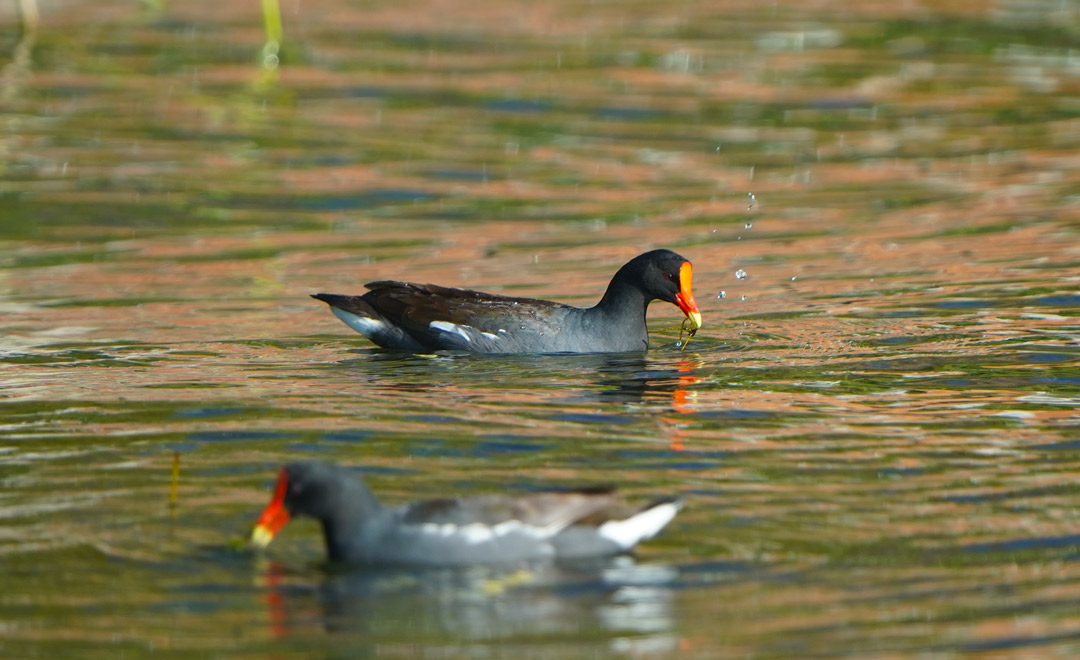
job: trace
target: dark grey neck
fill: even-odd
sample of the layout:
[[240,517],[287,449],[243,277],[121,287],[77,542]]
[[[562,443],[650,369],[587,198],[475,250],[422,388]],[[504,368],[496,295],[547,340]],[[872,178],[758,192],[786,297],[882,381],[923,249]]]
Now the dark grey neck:
[[582,321],[587,333],[595,337],[597,343],[590,347],[596,350],[613,351],[644,350],[648,348],[648,333],[646,323],[646,312],[650,299],[639,289],[616,278],[609,286],[602,299],[593,307],[584,310]]
[[612,318],[619,316],[625,321],[636,318],[645,323],[645,311],[652,299],[638,287],[627,281],[627,271],[634,262],[632,261],[619,270],[609,284],[603,298],[589,311]]
[[327,508],[325,515],[318,517],[322,525],[328,558],[332,561],[356,561],[364,545],[366,530],[381,518],[383,509],[369,489],[357,479],[341,490],[335,503]]
[[594,315],[626,322],[637,320],[644,324],[647,307],[651,299],[640,289],[625,282],[620,277],[616,276],[609,285],[602,299],[593,307],[586,310]]

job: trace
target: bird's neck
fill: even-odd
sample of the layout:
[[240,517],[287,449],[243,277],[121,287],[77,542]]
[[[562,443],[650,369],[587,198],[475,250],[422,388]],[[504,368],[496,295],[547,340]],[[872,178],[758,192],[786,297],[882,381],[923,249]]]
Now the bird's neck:
[[364,545],[365,530],[370,522],[378,519],[382,507],[365,485],[356,482],[356,488],[348,488],[335,507],[330,507],[330,513],[320,519],[328,557],[332,561],[355,561],[360,559]]
[[601,300],[593,307],[588,310],[593,316],[602,317],[621,323],[628,323],[639,322],[644,324],[647,307],[651,300],[640,289],[625,282],[617,276],[611,282]]

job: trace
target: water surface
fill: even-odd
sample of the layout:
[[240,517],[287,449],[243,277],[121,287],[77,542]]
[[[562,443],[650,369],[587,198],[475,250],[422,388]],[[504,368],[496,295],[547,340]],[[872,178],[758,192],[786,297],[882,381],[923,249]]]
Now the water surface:
[[[264,32],[256,3],[43,3],[38,33],[20,36],[16,17],[4,14],[0,155],[0,445],[0,656],[16,658],[266,658],[445,657],[934,658],[1075,657],[1080,650],[1077,512],[1080,440],[1080,232],[1074,11],[1018,1],[917,9],[863,3],[646,5],[639,3],[326,3],[286,3],[280,68],[261,67]],[[687,500],[681,515],[634,558],[586,568],[536,566],[462,571],[340,571],[324,566],[316,526],[298,520],[260,557],[240,546],[284,461],[313,457],[356,465],[385,501],[618,482],[635,502],[677,493]],[[593,305],[619,264],[652,247],[671,247],[694,261],[694,288],[707,325],[680,351],[678,309],[657,302],[650,311],[653,347],[647,355],[553,356],[396,355],[374,349],[307,294],[360,292],[366,281],[394,277]],[[169,505],[174,455],[181,461],[176,504]]]

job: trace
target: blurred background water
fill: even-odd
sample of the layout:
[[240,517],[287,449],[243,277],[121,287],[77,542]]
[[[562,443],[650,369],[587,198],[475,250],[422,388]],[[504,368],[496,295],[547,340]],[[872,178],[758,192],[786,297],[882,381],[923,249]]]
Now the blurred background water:
[[[989,0],[973,2],[517,2],[283,0],[280,36],[258,2],[41,0],[36,30],[24,27],[13,1],[0,6],[0,653],[11,658],[681,657],[694,658],[1073,658],[1080,652],[1079,482],[1080,460],[1080,7],[1075,0]],[[264,558],[234,549],[266,502],[279,464],[307,456],[357,465],[386,501],[603,482],[621,483],[632,499],[679,493],[688,505],[668,529],[631,559],[587,571],[327,572],[315,525],[293,522]],[[691,259],[705,327],[678,351],[679,310],[659,302],[650,312],[654,346],[647,356],[493,357],[383,354],[339,322],[308,293],[362,291],[364,282],[391,277],[593,305],[619,264],[650,247],[670,247]],[[169,507],[170,477],[175,454],[181,466],[177,504]]]

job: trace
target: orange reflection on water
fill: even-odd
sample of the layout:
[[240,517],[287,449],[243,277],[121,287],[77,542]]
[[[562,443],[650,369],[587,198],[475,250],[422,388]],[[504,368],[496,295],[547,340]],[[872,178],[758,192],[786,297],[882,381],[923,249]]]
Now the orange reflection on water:
[[[703,364],[700,360],[695,361],[685,360],[674,364],[678,372],[686,374],[678,377],[676,388],[673,390],[671,408],[675,413],[684,414],[692,413],[693,408],[693,401],[696,397],[694,391],[686,388],[702,381],[700,377],[694,376],[691,372]],[[685,441],[686,433],[684,429],[686,422],[676,417],[665,416],[661,418],[668,436],[670,448],[675,451],[682,451],[685,447]]]

